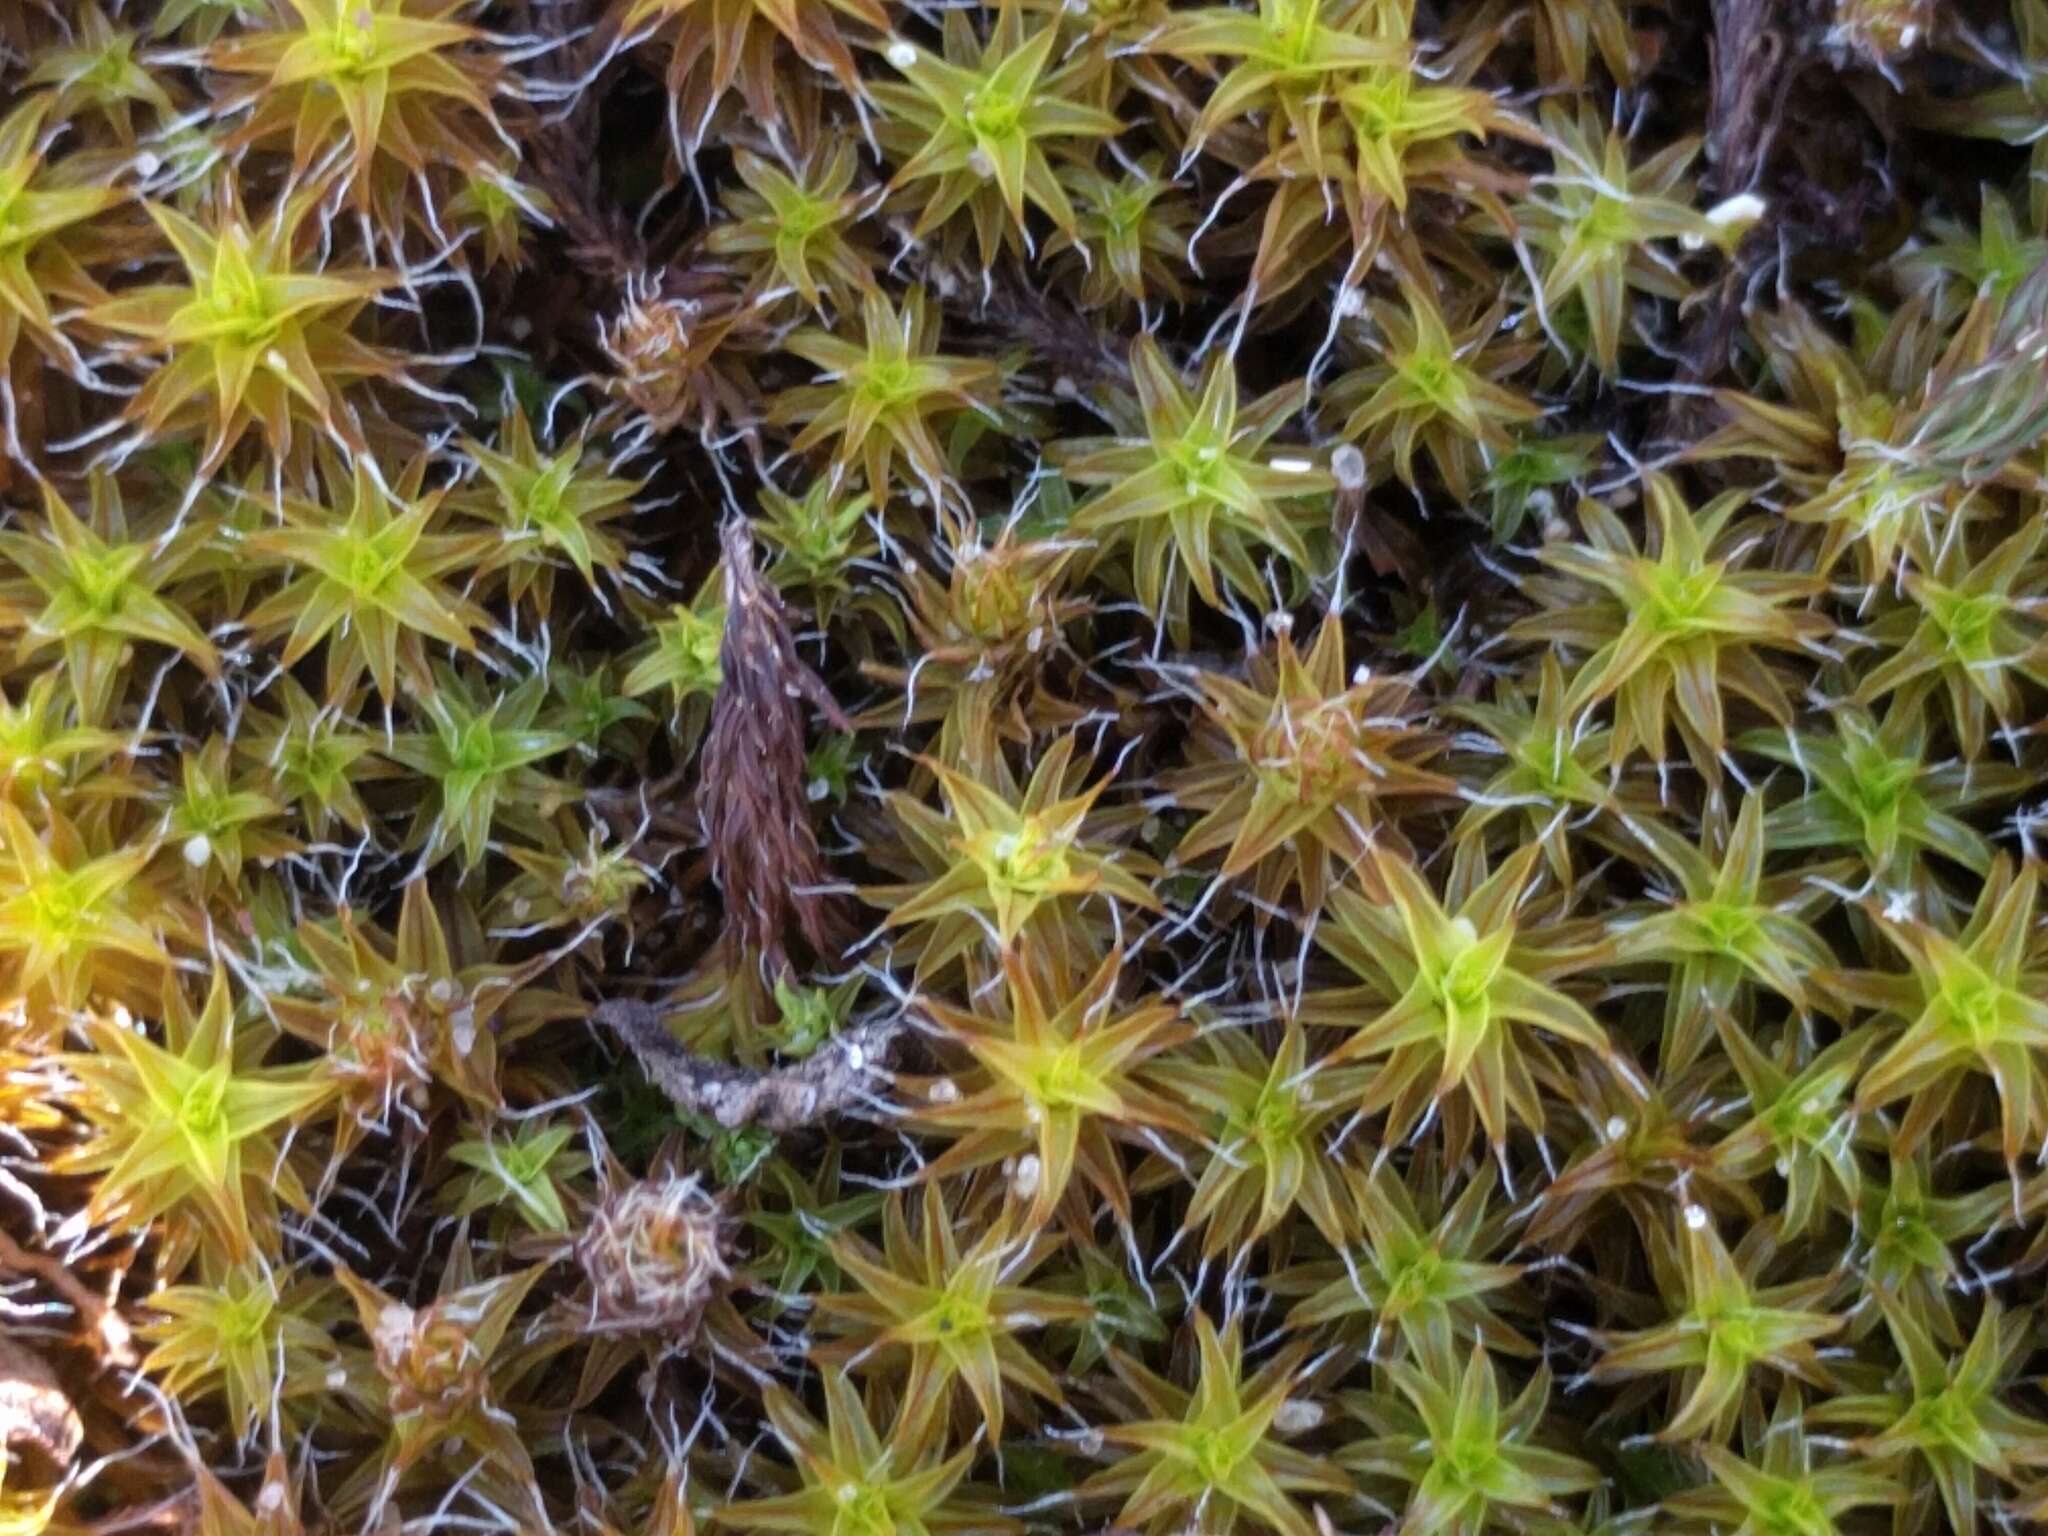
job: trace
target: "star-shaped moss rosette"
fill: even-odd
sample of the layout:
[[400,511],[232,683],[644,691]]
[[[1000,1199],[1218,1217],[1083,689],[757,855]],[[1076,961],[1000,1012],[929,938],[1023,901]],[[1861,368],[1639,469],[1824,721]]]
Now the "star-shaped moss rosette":
[[914,1233],[905,1200],[891,1201],[883,1210],[883,1245],[880,1250],[849,1232],[833,1243],[833,1257],[851,1288],[815,1298],[823,1327],[835,1336],[822,1355],[835,1368],[882,1370],[901,1383],[906,1418],[947,1412],[958,1391],[993,1436],[1002,1431],[1006,1401],[1027,1424],[1038,1417],[1031,1397],[1059,1404],[1063,1398],[1056,1380],[1037,1359],[1026,1335],[1052,1322],[1075,1322],[1087,1316],[1086,1303],[1027,1284],[1057,1245],[1056,1237],[991,1224],[972,1245],[962,1245],[950,1223],[936,1184],[927,1183]]
[[2039,1145],[2048,1123],[2048,1007],[2042,1000],[2043,956],[2035,920],[2040,868],[2031,862],[2018,871],[2001,859],[1985,883],[1976,908],[1958,934],[1906,914],[1879,914],[1878,923],[1908,965],[1906,973],[1875,973],[1844,978],[1852,993],[1881,1008],[1887,1020],[1905,1026],[1875,1057],[1857,1082],[1858,1106],[1869,1109],[1907,1100],[1897,1143],[1906,1150],[1923,1142],[1964,1074],[1989,1076],[2003,1110],[1999,1141],[2008,1165],[2016,1165],[2024,1150]]
[[1267,447],[1271,439],[1307,404],[1306,389],[1286,385],[1241,405],[1235,367],[1220,353],[1205,368],[1199,391],[1189,390],[1149,336],[1133,347],[1130,364],[1139,430],[1119,438],[1065,440],[1055,446],[1055,462],[1075,485],[1100,488],[1076,509],[1069,530],[1115,548],[1127,547],[1132,589],[1140,603],[1178,638],[1188,634],[1188,589],[1214,608],[1225,605],[1224,588],[1240,598],[1258,601],[1269,590],[1259,562],[1263,551],[1277,552],[1299,571],[1311,568],[1303,504],[1328,493],[1335,480],[1311,455]]
[[1116,1524],[1149,1533],[1177,1529],[1193,1510],[1202,1510],[1220,1532],[1266,1528],[1292,1536],[1309,1536],[1316,1529],[1298,1501],[1298,1495],[1342,1496],[1350,1491],[1348,1481],[1329,1466],[1285,1444],[1275,1427],[1306,1357],[1304,1346],[1290,1346],[1247,1376],[1240,1319],[1233,1318],[1220,1333],[1205,1312],[1194,1314],[1195,1382],[1192,1391],[1151,1373],[1137,1362],[1112,1354],[1110,1362],[1146,1417],[1110,1427],[1103,1439],[1125,1453],[1109,1468],[1091,1477],[1078,1491],[1084,1499],[1121,1502]]
[[1256,655],[1243,678],[1207,670],[1186,679],[1200,696],[1203,722],[1189,740],[1189,766],[1171,771],[1163,782],[1178,804],[1203,813],[1173,849],[1175,867],[1202,870],[1221,849],[1220,882],[1246,882],[1262,916],[1277,909],[1291,892],[1304,911],[1316,911],[1351,872],[1371,890],[1379,889],[1370,848],[1403,848],[1399,820],[1450,795],[1453,782],[1427,766],[1442,751],[1443,739],[1414,716],[1415,679],[1401,674],[1377,675],[1363,666],[1347,674],[1343,626],[1326,621],[1304,653],[1285,632],[1270,651]]
[[88,1036],[94,1050],[69,1057],[66,1069],[84,1085],[78,1107],[97,1133],[65,1159],[72,1172],[97,1175],[93,1219],[143,1229],[162,1216],[175,1257],[201,1251],[231,1262],[248,1262],[276,1251],[279,1202],[307,1211],[311,1198],[283,1151],[287,1129],[322,1106],[334,1089],[314,1063],[261,1066],[262,1036],[234,1028],[232,994],[224,972],[215,972],[203,1005],[195,1012],[180,989],[170,989],[163,1012],[161,1045],[123,1021],[93,1019]]
[[1524,911],[1539,850],[1527,845],[1492,872],[1473,856],[1455,861],[1443,897],[1401,856],[1375,853],[1382,903],[1349,888],[1333,892],[1318,940],[1360,983],[1354,987],[1304,997],[1296,1011],[1303,1022],[1351,1029],[1329,1058],[1334,1064],[1362,1057],[1382,1060],[1365,1100],[1367,1110],[1389,1109],[1391,1130],[1403,1133],[1427,1112],[1444,1115],[1448,1145],[1461,1151],[1474,1117],[1496,1145],[1508,1135],[1510,1117],[1534,1129],[1545,1122],[1540,1085],[1560,1080],[1559,1045],[1589,1053],[1637,1092],[1640,1082],[1596,1018],[1558,982],[1611,956],[1612,944],[1594,923],[1536,922]]
[[307,229],[321,189],[316,185],[301,190],[260,218],[252,218],[233,194],[223,199],[208,224],[165,204],[148,205],[166,247],[184,271],[184,281],[124,289],[86,312],[89,323],[118,337],[117,350],[150,371],[124,413],[146,440],[201,426],[206,432],[198,470],[201,479],[215,471],[250,429],[258,428],[272,453],[292,452],[295,422],[361,451],[365,446],[359,421],[341,385],[353,380],[396,377],[403,369],[402,356],[359,341],[352,328],[360,313],[398,280],[378,268],[323,265],[308,250]]
[[1026,785],[992,785],[936,762],[926,763],[947,805],[945,814],[903,793],[890,798],[891,812],[935,873],[923,883],[871,888],[864,898],[884,910],[884,929],[907,929],[902,941],[923,975],[936,975],[963,958],[1009,950],[1032,925],[1054,942],[1067,942],[1083,930],[1083,906],[1120,904],[1142,913],[1163,907],[1145,878],[1157,868],[1144,856],[1101,844],[1088,834],[1089,815],[1112,780],[1105,778],[1086,788],[1073,789],[1075,740],[1070,736],[1044,754]]
[[775,1438],[794,1463],[798,1486],[792,1491],[726,1502],[714,1510],[713,1521],[718,1528],[754,1532],[898,1532],[908,1536],[1006,1536],[1022,1527],[994,1510],[991,1500],[965,1482],[973,1456],[967,1449],[944,1455],[943,1418],[931,1412],[894,1416],[884,1437],[852,1383],[836,1373],[826,1378],[827,1421],[820,1425],[783,1389],[770,1386],[763,1400]]
[[1553,574],[1530,581],[1541,610],[1514,627],[1516,637],[1553,642],[1584,653],[1564,703],[1573,711],[1613,698],[1617,761],[1643,748],[1661,759],[1672,718],[1696,770],[1715,778],[1726,742],[1729,702],[1741,701],[1782,723],[1793,711],[1783,676],[1758,652],[1795,652],[1816,645],[1834,626],[1808,604],[1822,586],[1818,578],[1798,571],[1756,567],[1754,523],[1740,516],[1751,505],[1747,492],[1730,491],[1695,510],[1668,477],[1652,475],[1643,486],[1653,539],[1644,545],[1614,511],[1588,498],[1577,509],[1588,543],[1548,542],[1540,557]]
[[1086,54],[1055,60],[1062,33],[1054,22],[1028,30],[1021,0],[1002,0],[986,38],[978,38],[965,11],[948,11],[944,17],[942,54],[935,54],[899,37],[888,44],[884,56],[903,81],[879,81],[868,87],[884,117],[883,135],[898,163],[890,185],[926,198],[912,235],[920,239],[964,214],[974,229],[981,261],[989,266],[1001,250],[1030,251],[1026,203],[1071,235],[1077,215],[1054,171],[1053,156],[1087,161],[1082,145],[1114,136],[1122,125],[1103,105],[1100,66]]
[[1758,1273],[1774,1254],[1770,1228],[1756,1228],[1731,1254],[1705,1210],[1689,1205],[1680,1219],[1676,1249],[1663,1257],[1673,1308],[1672,1320],[1658,1326],[1601,1337],[1602,1352],[1590,1372],[1594,1381],[1669,1380],[1674,1410],[1658,1437],[1671,1443],[1695,1440],[1724,1445],[1748,1403],[1758,1398],[1761,1369],[1828,1388],[1834,1382],[1817,1346],[1844,1327],[1842,1317],[1821,1309],[1838,1284],[1838,1277],[1825,1274],[1772,1286],[1759,1285]]
[[1192,1135],[1193,1122],[1146,1080],[1145,1064],[1191,1033],[1174,1004],[1155,997],[1121,1008],[1116,997],[1125,967],[1122,953],[1114,950],[1085,981],[1058,950],[1043,946],[1022,946],[1005,956],[1004,971],[1009,1003],[1007,1019],[931,1002],[922,1005],[932,1024],[963,1049],[976,1070],[971,1077],[949,1076],[925,1085],[917,1118],[936,1135],[955,1139],[930,1170],[938,1178],[1004,1160],[1031,1159],[1028,1218],[1037,1226],[1064,1209],[1071,1223],[1089,1228],[1100,1202],[1127,1223],[1132,1202],[1117,1141],[1137,1141],[1141,1130],[1173,1129]]
[[48,93],[30,96],[0,121],[0,361],[11,362],[23,337],[74,369],[83,362],[49,301],[53,298],[72,305],[92,302],[104,294],[78,258],[84,226],[123,200],[123,189],[102,181],[78,181],[75,173],[50,168],[44,142],[54,100]]
[[[325,147],[340,141],[347,146],[349,190],[358,207],[375,212],[389,230],[397,229],[408,183],[438,164],[480,169],[505,137],[491,101],[504,81],[501,67],[481,30],[461,18],[460,0],[284,0],[270,26],[241,29],[224,35],[207,53],[207,64],[231,80],[248,111],[235,132],[243,144],[288,136],[295,171],[305,173]],[[431,212],[413,213],[431,228]]]
[[88,515],[83,519],[46,483],[43,489],[43,516],[34,531],[0,531],[0,552],[17,575],[0,582],[0,626],[17,629],[16,657],[27,662],[50,644],[60,646],[66,680],[88,726],[105,721],[128,678],[123,664],[137,642],[171,650],[209,676],[219,676],[219,650],[194,619],[163,592],[193,557],[206,532],[198,527],[131,525],[120,491],[109,476],[94,478]]
[[1426,1370],[1395,1361],[1384,1368],[1396,1391],[1353,1395],[1346,1406],[1375,1433],[1345,1448],[1339,1461],[1369,1483],[1385,1482],[1407,1490],[1398,1530],[1408,1536],[1434,1531],[1481,1532],[1491,1525],[1559,1518],[1563,1498],[1600,1486],[1603,1476],[1593,1464],[1537,1443],[1550,1388],[1548,1371],[1540,1367],[1519,1394],[1503,1405],[1498,1368],[1482,1345],[1474,1347],[1461,1370],[1437,1366]]

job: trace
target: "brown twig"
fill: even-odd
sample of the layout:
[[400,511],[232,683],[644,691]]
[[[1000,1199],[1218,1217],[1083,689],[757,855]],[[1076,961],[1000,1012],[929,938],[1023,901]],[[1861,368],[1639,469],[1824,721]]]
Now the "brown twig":
[[41,1356],[11,1340],[0,1338],[0,1445],[9,1448],[25,1445],[39,1449],[58,1467],[68,1466],[83,1443],[84,1431],[79,1415],[48,1363]]
[[724,897],[727,940],[737,954],[756,956],[773,972],[787,971],[786,945],[793,928],[819,956],[837,955],[840,925],[808,808],[805,701],[843,732],[852,728],[825,685],[800,657],[779,597],[755,571],[752,534],[744,519],[732,518],[721,529],[727,614],[720,655],[721,680],[702,754],[697,802],[715,879]]
[[1784,91],[1792,72],[1787,68],[1797,51],[1785,32],[1797,0],[1713,0],[1712,85],[1705,151],[1708,166],[1707,179],[1714,193],[1725,198],[1750,189],[1756,184],[1783,112]]
[[[1805,53],[1791,34],[1806,0],[1712,0],[1711,87],[1705,146],[1707,188],[1725,199],[1760,186],[1791,86]],[[1767,215],[1750,230],[1720,278],[1687,305],[1689,316],[1679,350],[1681,383],[1700,384],[1716,379],[1726,370],[1740,324],[1741,307],[1762,253],[1774,249],[1776,219]],[[1688,442],[1699,430],[1699,399],[1680,392],[1672,394],[1666,414],[1666,436]]]
[[1005,266],[986,287],[971,269],[943,269],[939,292],[955,296],[953,306],[967,324],[987,331],[998,343],[1024,348],[1032,366],[1082,392],[1104,386],[1128,395],[1134,387],[1124,346],[1110,337],[1080,309],[1015,268]]
[[[553,117],[543,116],[530,128],[529,161],[537,180],[554,205],[554,217],[567,242],[571,268],[600,280],[617,293],[649,265],[646,246],[620,209],[606,205],[600,193],[597,155],[599,90],[587,87]],[[587,14],[586,7],[554,6],[536,20],[559,40],[550,62],[556,83],[565,87],[596,63],[615,41],[609,16],[597,20],[578,45],[567,40],[575,24]]]
[[869,1098],[874,1083],[887,1074],[887,1061],[906,1023],[900,1014],[855,1027],[823,1044],[810,1057],[783,1067],[757,1071],[695,1056],[669,1033],[661,1007],[634,999],[611,999],[595,1007],[590,1019],[613,1032],[637,1058],[651,1081],[682,1109],[707,1116],[726,1129],[754,1123],[779,1132],[797,1129],[832,1115],[851,1112]]
[[86,1286],[56,1257],[25,1249],[4,1231],[0,1231],[0,1267],[41,1280],[72,1306],[99,1341],[103,1357],[111,1364],[131,1368],[137,1360],[129,1327],[109,1303]]

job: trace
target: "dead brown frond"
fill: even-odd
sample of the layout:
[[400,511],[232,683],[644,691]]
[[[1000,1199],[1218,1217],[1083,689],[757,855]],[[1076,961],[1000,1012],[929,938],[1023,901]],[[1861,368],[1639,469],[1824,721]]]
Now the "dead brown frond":
[[787,939],[796,930],[816,957],[836,959],[841,931],[808,808],[804,703],[808,703],[841,731],[852,728],[825,686],[800,656],[779,598],[757,575],[749,525],[735,518],[722,528],[726,622],[720,658],[721,679],[703,752],[699,810],[714,876],[725,899],[725,939],[733,953],[757,956],[771,974],[788,971]]

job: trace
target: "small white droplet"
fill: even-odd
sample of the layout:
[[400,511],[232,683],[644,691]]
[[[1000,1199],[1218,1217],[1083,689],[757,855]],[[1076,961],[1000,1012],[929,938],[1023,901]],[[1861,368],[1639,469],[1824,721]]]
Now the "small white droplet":
[[256,1508],[259,1513],[274,1513],[282,1509],[286,1500],[286,1490],[281,1482],[273,1480],[264,1483],[259,1492],[256,1501]]
[[928,1094],[929,1101],[935,1104],[950,1104],[958,1102],[960,1098],[960,1091],[957,1084],[951,1078],[942,1078],[931,1085]]
[[1707,212],[1706,216],[1709,222],[1719,227],[1753,223],[1764,215],[1768,206],[1764,199],[1753,193],[1744,192],[1726,199]]
[[1688,1204],[1684,1210],[1684,1219],[1688,1228],[1697,1231],[1705,1228],[1708,1220],[1707,1214],[1703,1208],[1695,1204]]
[[1605,1124],[1605,1135],[1610,1141],[1621,1139],[1627,1132],[1628,1128],[1626,1120],[1622,1116],[1616,1115],[1610,1117]]
[[916,48],[908,42],[898,41],[889,45],[886,51],[886,58],[893,67],[899,70],[906,70],[915,64],[918,56]]
[[1272,1427],[1283,1436],[1303,1433],[1317,1428],[1324,1421],[1325,1411],[1321,1404],[1311,1401],[1290,1398],[1282,1403],[1273,1415]]
[[1367,476],[1367,467],[1364,454],[1356,445],[1347,443],[1339,446],[1331,455],[1331,471],[1340,488],[1348,492],[1355,492],[1364,488]]
[[[1724,240],[1730,235],[1738,236],[1758,221],[1767,210],[1768,204],[1754,193],[1741,193],[1719,202],[1703,216],[1711,230],[1721,232]],[[1699,231],[1690,231],[1680,237],[1681,246],[1688,251],[1701,250],[1706,243],[1706,235]]]
[[188,838],[182,846],[182,856],[187,865],[196,869],[204,866],[210,858],[212,851],[210,841],[204,833],[197,833]]
[[1040,1158],[1034,1154],[1027,1154],[1018,1161],[1012,1180],[1012,1186],[1020,1200],[1028,1201],[1036,1197],[1042,1176],[1042,1166]]
[[1270,467],[1277,472],[1287,474],[1306,474],[1314,468],[1312,462],[1306,459],[1290,456],[1277,457],[1270,461]]

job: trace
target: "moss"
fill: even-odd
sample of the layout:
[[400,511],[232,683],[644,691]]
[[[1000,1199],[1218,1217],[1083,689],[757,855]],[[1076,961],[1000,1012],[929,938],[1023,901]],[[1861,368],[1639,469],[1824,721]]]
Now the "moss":
[[882,0],[129,0],[0,8],[0,1255],[10,1310],[1,1519],[27,1536],[181,1518],[204,1532],[463,1530],[944,1536],[1098,1528],[1218,1536],[1738,1531],[1818,1536],[2020,1527],[2048,1510],[2039,1273],[2048,1252],[2048,946],[2036,859],[2048,711],[2048,1],[1010,0],[935,9]]

